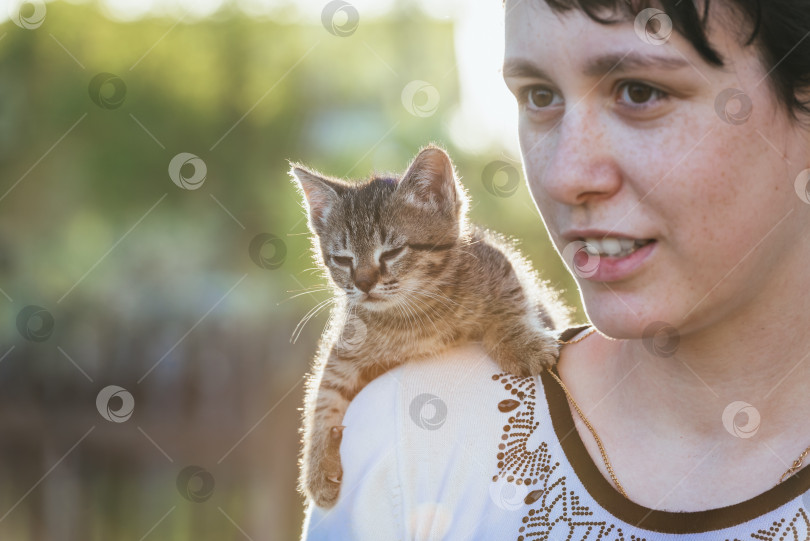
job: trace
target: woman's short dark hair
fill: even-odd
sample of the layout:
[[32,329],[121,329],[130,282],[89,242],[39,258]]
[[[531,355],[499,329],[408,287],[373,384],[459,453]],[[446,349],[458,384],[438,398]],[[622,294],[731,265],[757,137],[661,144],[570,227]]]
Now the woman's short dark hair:
[[[722,4],[723,26],[733,32],[743,32],[743,27],[752,28],[744,47],[755,43],[761,63],[769,73],[770,85],[776,96],[779,104],[797,122],[810,119],[810,97],[805,96],[804,102],[799,96],[805,90],[810,89],[810,39],[806,39],[810,33],[810,0],[724,0]],[[672,22],[672,27],[688,40],[707,63],[722,67],[724,63],[720,55],[709,45],[705,32],[709,11],[710,0],[705,0],[700,18],[697,0],[544,0],[553,11],[558,13],[576,9],[583,11],[592,19],[602,24],[610,24],[633,19],[642,9],[655,6],[665,12]],[[615,18],[601,18],[598,13],[607,11],[620,15]],[[802,113],[808,116],[804,119],[800,118]]]

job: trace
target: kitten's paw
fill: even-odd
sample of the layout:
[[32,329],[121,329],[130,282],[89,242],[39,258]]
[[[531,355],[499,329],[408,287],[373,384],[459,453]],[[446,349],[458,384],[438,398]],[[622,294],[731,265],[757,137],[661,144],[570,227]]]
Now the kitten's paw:
[[310,497],[316,505],[322,508],[329,508],[333,507],[339,496],[342,477],[342,468],[340,464],[339,446],[342,439],[343,426],[333,426],[323,439],[321,447],[323,450],[318,457],[314,455],[307,482],[307,489]]
[[527,361],[524,367],[527,373],[524,375],[534,376],[542,372],[547,368],[555,366],[559,359],[560,351],[560,345],[554,337],[550,336],[544,336],[534,342],[530,348],[530,352],[526,356]]

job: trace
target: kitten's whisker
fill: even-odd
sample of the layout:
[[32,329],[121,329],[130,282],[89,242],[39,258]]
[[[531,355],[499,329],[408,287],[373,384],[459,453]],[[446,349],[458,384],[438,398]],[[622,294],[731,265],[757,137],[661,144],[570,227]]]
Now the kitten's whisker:
[[[438,302],[443,306],[452,312],[456,309],[454,308],[457,307],[462,309],[468,313],[473,313],[470,309],[463,305],[455,301],[440,294],[436,294],[426,291],[415,291],[416,295],[422,297],[426,297]],[[456,307],[450,306],[443,301],[448,301]]]
[[421,310],[427,314],[424,309],[425,308],[429,309],[431,312],[433,320],[437,320],[442,317],[442,315],[435,306],[430,304],[424,300],[419,298],[418,296],[414,296],[412,300],[417,303],[423,307],[425,307]]
[[447,301],[458,306],[462,307],[464,306],[445,295],[437,288],[433,290],[427,290],[421,289],[421,290],[405,288],[401,288],[404,290],[415,293],[419,295],[427,296],[432,298],[440,302],[446,307],[453,308],[442,301]]
[[308,272],[319,271],[326,273],[325,269],[319,266],[315,266],[317,267],[312,267],[305,269],[304,269],[300,272]]
[[419,290],[411,289],[406,291],[410,292],[408,293],[413,293],[417,297],[424,296],[432,299],[436,302],[440,304],[448,310],[452,311],[453,307],[444,302],[444,299],[429,294]]
[[404,316],[403,321],[409,328],[415,326],[414,315],[407,305],[407,300],[404,295],[401,295],[399,300],[399,302],[394,305],[399,309],[401,314]]
[[399,330],[402,324],[407,325],[406,320],[410,323],[410,317],[405,311],[403,307],[400,303],[394,305],[399,312],[402,316],[401,320],[397,320],[396,325]]
[[420,329],[423,323],[416,316],[416,315],[410,307],[407,299],[403,296],[401,300],[400,308],[409,315],[407,317],[409,329]]
[[[417,305],[411,303],[411,299],[414,298],[409,295],[403,296],[403,300],[407,305],[412,306],[414,310],[418,310],[427,317],[428,320],[435,329],[438,336],[441,336],[442,334],[436,326],[433,320],[433,318]],[[417,313],[417,318],[418,316],[421,323],[422,319]]]
[[424,322],[417,312],[413,309],[412,305],[409,301],[409,295],[403,294],[400,299],[402,308],[407,311],[410,315],[408,319],[411,327],[420,330],[424,329]]
[[329,302],[326,302],[321,305],[317,306],[316,307],[313,312],[300,321],[296,328],[297,332],[294,329],[293,335],[291,338],[291,343],[295,343],[303,330],[304,326],[316,315],[329,305]]
[[333,296],[319,303],[306,314],[299,322],[296,326],[291,337],[291,343],[295,343],[300,334],[307,322],[325,307],[337,299]]
[[455,301],[446,295],[444,295],[438,288],[434,290],[429,290],[425,289],[421,290],[416,290],[415,293],[435,299],[438,301],[446,301],[451,303],[457,306],[462,306],[461,304]]
[[406,301],[412,308],[417,314],[419,321],[424,325],[422,316],[425,316],[428,320],[434,327],[434,328],[438,334],[438,330],[435,325],[434,318],[415,302],[414,303],[415,299],[409,297]]
[[286,292],[290,293],[291,292],[297,292],[311,290],[311,289],[329,287],[329,285],[327,284],[314,284],[314,285],[295,290],[287,290]]
[[462,304],[455,301],[451,298],[443,293],[438,287],[430,289],[419,290],[418,293],[444,299],[464,309],[469,312],[471,312],[471,310]]
[[458,248],[457,251],[460,252],[467,254],[477,259],[478,260],[480,260],[480,258],[476,255],[471,252]]
[[333,288],[329,287],[307,290],[306,290],[296,294],[283,300],[278,302],[277,305],[279,305],[284,302],[286,302],[292,299],[303,295],[310,294],[323,291],[329,291]]

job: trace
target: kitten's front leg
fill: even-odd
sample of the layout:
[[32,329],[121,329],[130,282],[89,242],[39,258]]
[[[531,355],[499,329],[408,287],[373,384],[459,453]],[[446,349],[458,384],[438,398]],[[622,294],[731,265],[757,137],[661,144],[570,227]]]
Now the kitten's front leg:
[[301,475],[306,494],[321,508],[331,508],[338,499],[342,474],[339,452],[343,429],[342,423],[345,412],[351,399],[356,393],[355,371],[348,361],[339,359],[333,349],[323,369],[323,373],[316,393],[314,408],[305,423],[304,444],[304,452]]
[[524,314],[511,313],[504,317],[495,325],[486,330],[483,341],[488,352],[504,371],[523,377],[533,376],[555,365],[559,357],[559,345],[553,333]]

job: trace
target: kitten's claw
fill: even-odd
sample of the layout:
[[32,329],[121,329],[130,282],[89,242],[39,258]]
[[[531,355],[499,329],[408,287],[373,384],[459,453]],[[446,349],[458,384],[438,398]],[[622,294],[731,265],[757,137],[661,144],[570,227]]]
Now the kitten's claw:
[[342,425],[337,425],[339,426],[333,426],[330,431],[330,436],[332,439],[334,444],[334,440],[338,440],[342,439],[342,433],[346,426]]
[[317,506],[326,509],[334,506],[339,496],[342,479],[342,470],[339,451],[345,425],[336,425],[331,427],[325,427],[319,432],[320,436],[314,455],[309,458],[310,468],[307,483],[307,492]]

